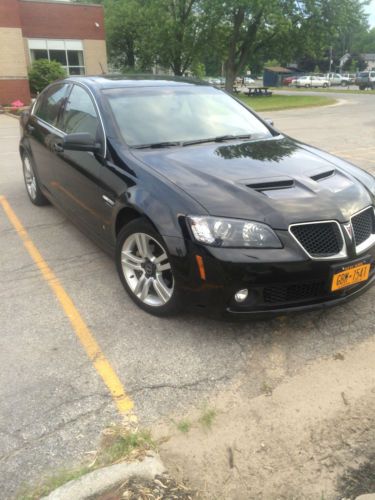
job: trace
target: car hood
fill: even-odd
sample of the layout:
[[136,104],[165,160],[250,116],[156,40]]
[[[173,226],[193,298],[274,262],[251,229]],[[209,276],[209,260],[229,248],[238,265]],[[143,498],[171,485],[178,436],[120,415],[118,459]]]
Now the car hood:
[[343,222],[348,221],[351,215],[373,203],[371,195],[364,185],[374,181],[370,175],[355,167],[339,159],[313,148],[281,136],[275,138],[248,142],[236,142],[229,144],[204,144],[185,147],[153,150],[134,150],[135,156],[150,167],[158,171],[200,203],[212,215],[255,220],[267,223],[276,229],[286,229],[290,223],[331,219]]

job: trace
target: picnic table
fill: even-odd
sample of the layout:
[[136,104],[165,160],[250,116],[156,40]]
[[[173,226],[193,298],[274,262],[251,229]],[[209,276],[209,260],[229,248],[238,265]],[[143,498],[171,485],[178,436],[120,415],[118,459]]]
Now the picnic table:
[[245,95],[250,96],[248,97],[254,96],[252,97],[263,96],[269,97],[272,96],[272,91],[270,91],[269,92],[268,87],[249,87],[245,93]]

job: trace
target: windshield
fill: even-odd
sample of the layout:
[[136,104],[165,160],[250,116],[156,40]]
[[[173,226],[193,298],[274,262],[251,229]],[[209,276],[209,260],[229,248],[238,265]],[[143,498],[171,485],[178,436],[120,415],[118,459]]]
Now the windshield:
[[207,86],[166,86],[164,87],[147,87],[112,89],[103,91],[108,100],[116,122],[123,138],[129,146],[139,146],[151,144],[175,142],[176,143],[202,140],[222,136],[251,136],[251,138],[260,138],[272,136],[270,132],[254,115],[232,98],[220,90]]

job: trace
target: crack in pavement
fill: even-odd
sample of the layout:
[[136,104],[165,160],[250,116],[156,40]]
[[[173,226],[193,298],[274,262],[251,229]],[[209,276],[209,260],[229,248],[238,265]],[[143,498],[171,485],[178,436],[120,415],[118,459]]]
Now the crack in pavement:
[[147,386],[137,387],[131,390],[131,393],[135,393],[140,392],[147,390],[152,390],[156,389],[157,390],[166,388],[179,389],[189,388],[197,386],[206,383],[214,383],[219,382],[225,380],[229,380],[230,378],[227,374],[217,378],[208,378],[200,379],[196,381],[182,384],[171,384],[167,383],[157,384]]
[[7,459],[12,457],[23,450],[29,446],[53,435],[56,434],[69,425],[73,424],[82,419],[86,417],[100,412],[106,408],[109,404],[113,404],[111,400],[105,402],[94,410],[90,410],[60,424],[54,429],[50,431],[44,433],[38,437],[27,440],[25,440],[23,445],[18,447],[14,449],[10,452],[4,455],[0,455],[0,463],[5,462]]
[[[24,276],[16,277],[12,276],[12,281],[18,281],[33,277],[40,274],[40,271],[36,268],[31,266],[29,262],[27,264],[10,269],[2,273],[3,276],[8,274],[29,272],[30,276]],[[54,264],[66,264],[70,262],[80,261],[85,258],[97,255],[102,256],[102,252],[98,251],[94,251],[90,252],[86,252],[82,254],[70,256],[66,258],[64,257],[54,258]],[[0,280],[0,284],[7,283],[9,282],[9,278]],[[94,258],[85,263],[91,264],[90,263],[94,262]],[[77,262],[77,265],[81,265],[81,262]]]
[[[81,403],[91,398],[96,397],[100,399],[106,399],[110,401],[110,396],[106,393],[95,392],[81,397],[78,396],[73,399],[66,400],[55,406],[44,411],[44,414],[47,415],[51,414],[65,406],[73,405],[76,403]],[[0,428],[0,432],[5,433],[12,437],[19,438],[18,434],[27,431],[27,429],[33,426],[35,420],[29,420],[31,421],[25,422],[23,426],[14,430],[13,433],[10,433],[3,428]],[[19,439],[23,439],[22,437]]]

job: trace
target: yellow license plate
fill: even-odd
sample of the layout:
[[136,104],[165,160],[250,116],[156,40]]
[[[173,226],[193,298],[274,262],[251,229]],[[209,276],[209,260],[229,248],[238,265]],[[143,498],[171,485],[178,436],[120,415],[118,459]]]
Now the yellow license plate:
[[333,276],[331,288],[331,291],[335,291],[357,283],[368,280],[370,269],[370,264],[363,264],[361,265],[357,265],[335,274]]

